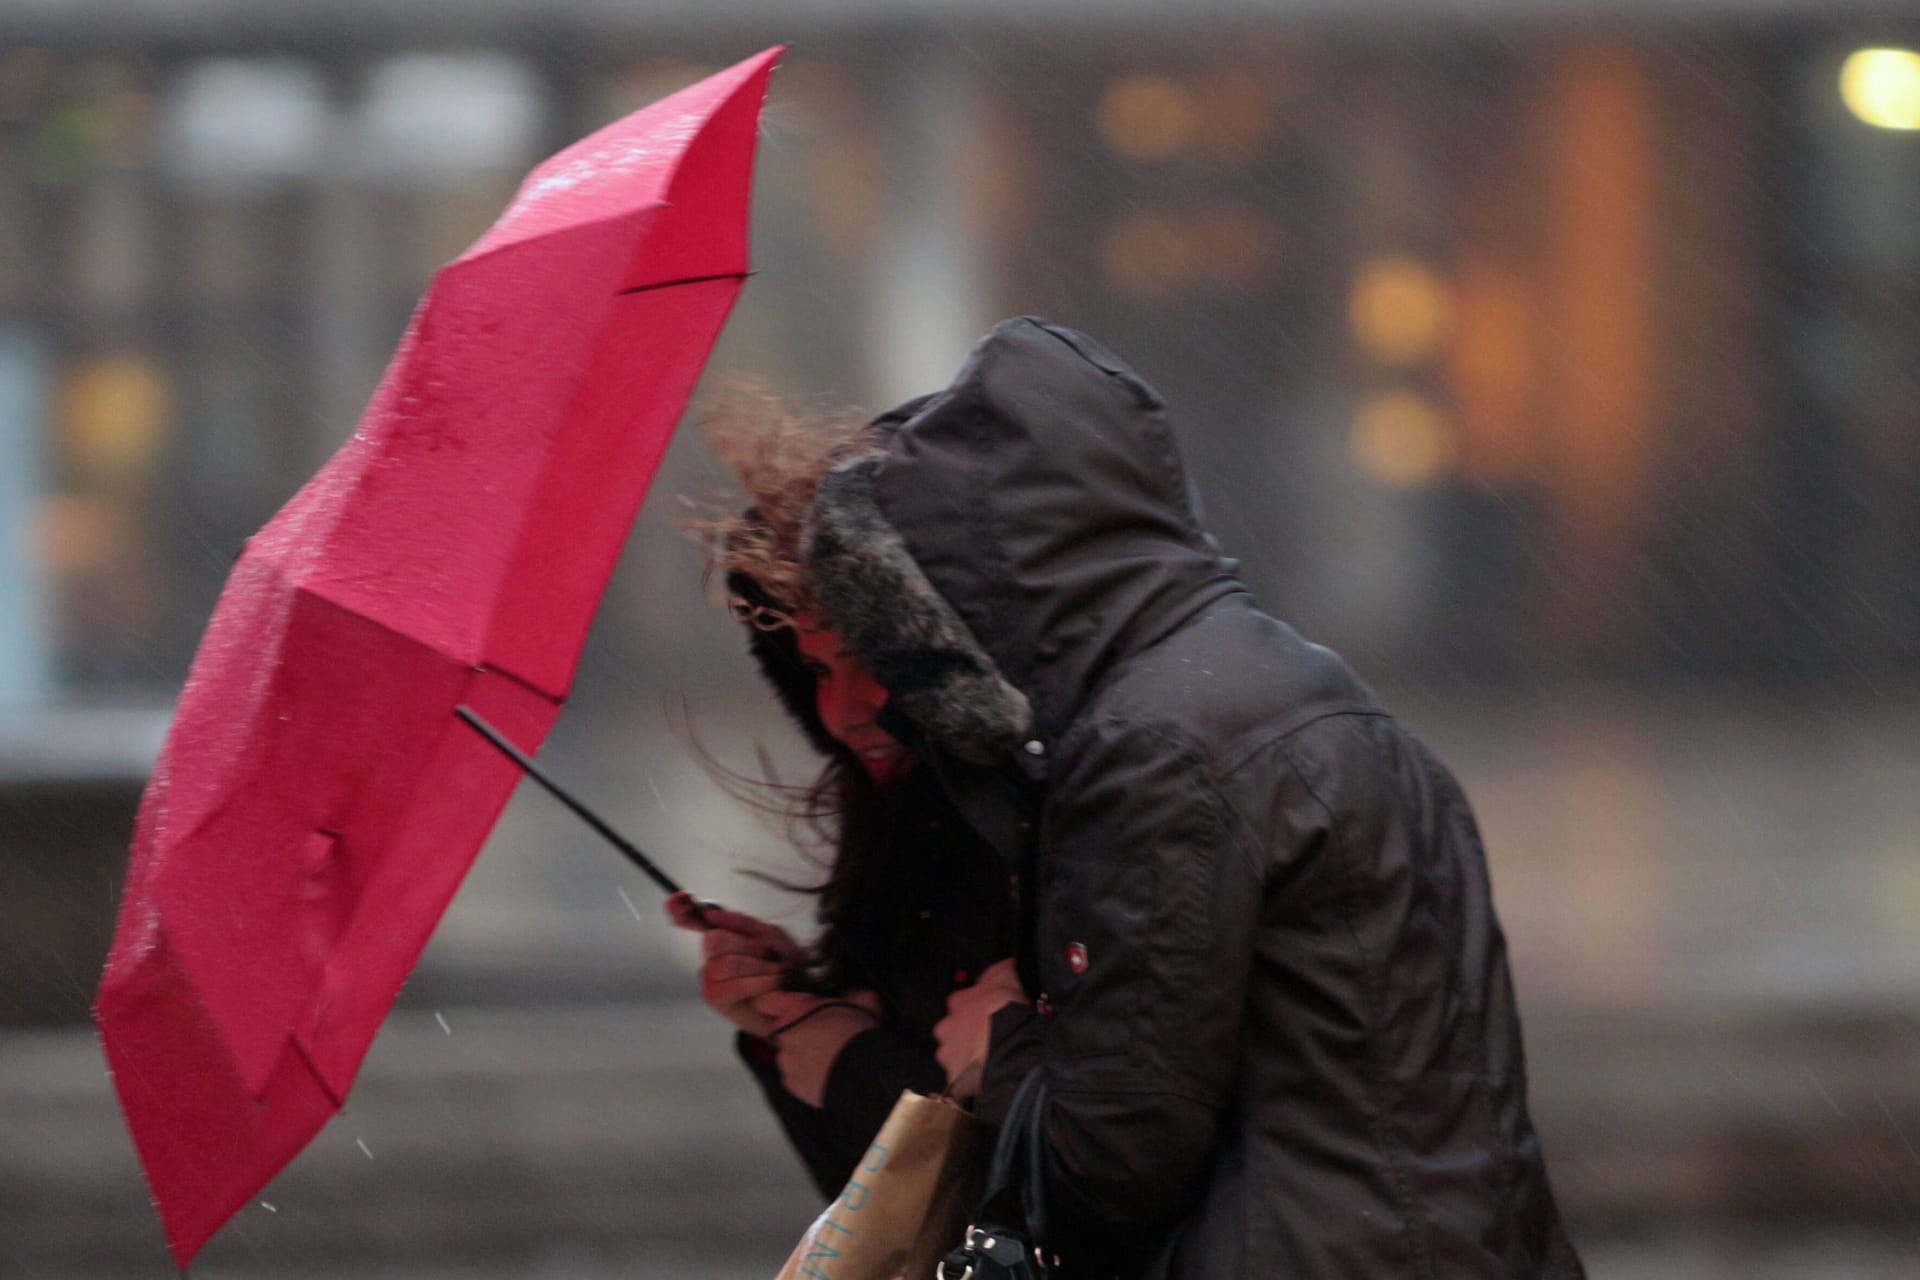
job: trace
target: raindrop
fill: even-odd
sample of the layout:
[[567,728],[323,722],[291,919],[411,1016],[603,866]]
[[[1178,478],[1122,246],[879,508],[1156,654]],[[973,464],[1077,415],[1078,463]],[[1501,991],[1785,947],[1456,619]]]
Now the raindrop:
[[373,1155],[364,1140],[356,1137],[356,1143],[369,1160],[373,1160]]
[[1883,1097],[1876,1090],[1873,1095],[1894,1131],[1898,1135],[1910,1156],[1915,1160],[1916,1164],[1920,1164],[1920,1154],[1901,1126]]
[[622,887],[617,887],[617,891],[621,899],[635,919],[644,923],[644,919],[640,910]]
[[1845,1116],[1846,1114],[1810,1067],[1803,1067],[1804,1072],[1817,1090],[1838,1115]]
[[445,1018],[439,1011],[435,1011],[434,1015],[437,1022],[445,1034],[451,1036],[451,1029]]
[[271,1213],[277,1213],[277,1209],[271,1202],[261,1201],[260,1204],[263,1209]]

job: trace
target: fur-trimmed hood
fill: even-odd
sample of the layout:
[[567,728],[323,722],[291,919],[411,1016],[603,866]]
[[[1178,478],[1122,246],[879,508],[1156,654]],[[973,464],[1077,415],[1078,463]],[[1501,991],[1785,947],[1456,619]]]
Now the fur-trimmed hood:
[[975,766],[992,766],[1023,750],[1039,755],[1066,725],[1104,672],[1225,595],[1242,590],[1234,570],[1202,528],[1161,398],[1113,354],[1082,334],[1030,317],[1003,322],[982,338],[949,388],[888,415],[899,424],[882,447],[840,465],[823,483],[809,516],[802,548],[822,611],[892,695],[889,708],[946,751]]

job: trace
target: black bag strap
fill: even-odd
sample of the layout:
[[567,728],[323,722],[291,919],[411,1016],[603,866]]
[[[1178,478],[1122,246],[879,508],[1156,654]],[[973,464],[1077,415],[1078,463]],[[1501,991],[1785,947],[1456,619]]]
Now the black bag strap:
[[1043,1246],[1045,1223],[1040,1126],[1045,1098],[1043,1070],[1036,1066],[1020,1084],[998,1135],[988,1168],[984,1195],[965,1239],[936,1268],[936,1280],[1037,1280],[1052,1275],[1057,1259],[1050,1260]]
[[1047,1239],[1044,1170],[1044,1144],[1040,1130],[1046,1097],[1043,1067],[1034,1067],[1018,1087],[997,1138],[976,1220],[1011,1222],[1024,1218],[1028,1233],[1036,1242]]

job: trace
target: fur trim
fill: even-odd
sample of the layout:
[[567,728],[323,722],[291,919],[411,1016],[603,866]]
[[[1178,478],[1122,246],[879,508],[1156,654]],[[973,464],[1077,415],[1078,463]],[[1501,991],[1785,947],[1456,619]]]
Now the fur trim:
[[821,483],[802,534],[801,552],[823,613],[890,695],[889,706],[915,722],[934,743],[971,763],[991,766],[1032,736],[1032,710],[1026,697],[1005,679],[961,618],[931,584],[879,507],[874,483],[884,455],[874,451],[836,466]]

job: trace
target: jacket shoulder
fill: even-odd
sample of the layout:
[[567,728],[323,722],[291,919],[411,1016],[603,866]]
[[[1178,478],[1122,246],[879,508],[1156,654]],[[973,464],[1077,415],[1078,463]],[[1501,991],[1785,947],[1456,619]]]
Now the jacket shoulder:
[[1304,639],[1290,627],[1249,606],[1230,603],[1211,610],[1120,665],[1089,699],[1075,728],[1130,729],[1182,745],[1225,777],[1261,748],[1319,719],[1340,714],[1386,715],[1378,698],[1335,652]]

